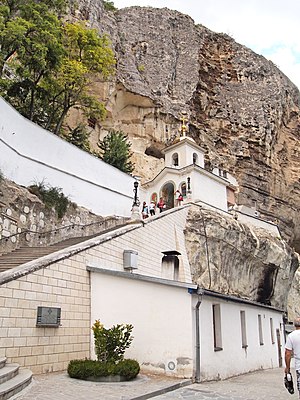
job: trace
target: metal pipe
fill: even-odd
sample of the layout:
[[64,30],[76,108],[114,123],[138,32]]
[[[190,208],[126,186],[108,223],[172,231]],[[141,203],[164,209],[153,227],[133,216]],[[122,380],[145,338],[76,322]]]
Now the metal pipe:
[[195,307],[195,321],[196,347],[196,372],[195,381],[196,383],[200,383],[200,325],[199,314],[199,310],[202,300],[202,292],[198,293],[198,300]]

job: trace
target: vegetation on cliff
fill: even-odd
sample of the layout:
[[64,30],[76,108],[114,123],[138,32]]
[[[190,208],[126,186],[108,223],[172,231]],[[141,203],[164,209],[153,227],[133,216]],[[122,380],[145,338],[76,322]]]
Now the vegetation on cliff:
[[130,173],[133,171],[134,167],[133,163],[129,160],[132,154],[130,150],[131,144],[128,140],[127,136],[124,132],[120,131],[116,131],[112,130],[106,135],[102,141],[99,141],[98,145],[102,153],[101,158],[107,163],[117,168],[126,173]]
[[88,117],[100,119],[105,116],[105,109],[102,103],[98,101],[97,97],[90,94],[89,89],[92,79],[98,76],[106,80],[114,71],[115,60],[107,35],[100,36],[96,30],[88,28],[83,22],[65,22],[66,3],[62,0],[50,1],[1,0],[0,5],[0,94],[5,98],[20,112],[27,118],[52,131],[57,134],[61,134],[63,123],[70,109],[77,107]]

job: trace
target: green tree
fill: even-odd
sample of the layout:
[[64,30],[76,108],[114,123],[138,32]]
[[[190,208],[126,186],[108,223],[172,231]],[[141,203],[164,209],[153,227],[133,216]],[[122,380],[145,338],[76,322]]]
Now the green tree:
[[115,6],[113,1],[105,0],[103,0],[104,9],[107,11],[113,11],[113,12],[117,10],[117,8]]
[[[86,117],[101,119],[105,117],[105,107],[99,100],[88,91],[94,78],[107,79],[114,71],[115,60],[107,35],[99,36],[96,30],[87,28],[83,22],[71,23],[64,23],[60,16],[63,12],[64,0],[43,0],[39,1],[13,0],[0,0],[0,86],[1,94],[19,111],[28,118],[57,134],[61,134],[64,121],[71,108],[78,107]],[[3,73],[5,67],[11,76],[6,77]]]
[[101,152],[100,156],[102,160],[126,173],[130,173],[133,171],[134,167],[133,163],[130,160],[132,154],[130,150],[131,144],[128,140],[128,136],[124,132],[120,131],[116,131],[112,130],[105,136],[103,140],[98,142],[98,147],[100,148]]
[[79,125],[74,128],[72,128],[68,126],[68,132],[65,130],[63,134],[63,138],[64,138],[69,142],[85,151],[90,152],[91,150],[89,140],[90,133],[87,130],[85,125],[81,123]]
[[[26,34],[26,40],[20,45],[15,53],[12,61],[7,64],[13,73],[14,78],[9,80],[9,84],[7,88],[6,94],[12,105],[16,108],[24,115],[31,120],[39,122],[39,115],[43,115],[41,111],[42,106],[41,102],[43,91],[42,84],[43,80],[59,67],[64,53],[64,49],[62,43],[62,30],[61,21],[51,12],[49,12],[45,4],[39,4],[31,3],[26,10],[22,13],[27,22],[22,25],[30,27]],[[15,24],[12,22],[12,29]]]
[[[65,0],[35,0],[0,0],[0,76],[2,76],[5,63],[13,56],[24,54],[29,51],[32,42],[43,44],[44,38],[41,38],[41,34],[52,34],[52,24],[58,25],[56,20],[59,15],[63,14],[66,6]],[[53,28],[57,31],[57,26]]]
[[96,30],[87,28],[82,21],[77,23],[65,25],[65,46],[67,54],[60,69],[52,76],[50,81],[46,83],[53,88],[56,87],[52,97],[48,102],[53,108],[53,112],[59,115],[54,131],[58,135],[60,131],[64,120],[71,107],[79,107],[87,117],[92,117],[97,119],[101,119],[105,117],[105,109],[102,103],[97,100],[95,96],[91,95],[89,91],[92,81],[97,76],[106,79],[114,72],[115,60],[113,52],[110,47],[110,43],[106,35],[99,36]]

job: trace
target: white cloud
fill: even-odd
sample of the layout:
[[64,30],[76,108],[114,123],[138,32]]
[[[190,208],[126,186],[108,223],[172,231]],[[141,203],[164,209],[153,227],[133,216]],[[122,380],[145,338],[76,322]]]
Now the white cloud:
[[[296,84],[300,87],[299,75],[300,51],[300,25],[299,21],[300,9],[300,0],[294,0],[185,0],[114,0],[115,7],[121,8],[134,5],[158,7],[167,7],[171,9],[175,9],[191,16],[195,21],[216,32],[221,32],[229,34],[238,42],[265,56],[270,59]],[[274,48],[278,49],[273,52]]]

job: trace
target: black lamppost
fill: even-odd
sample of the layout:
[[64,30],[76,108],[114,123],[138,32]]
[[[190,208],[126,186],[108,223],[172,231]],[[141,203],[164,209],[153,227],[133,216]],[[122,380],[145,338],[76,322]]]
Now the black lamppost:
[[134,183],[134,187],[133,191],[134,193],[134,197],[131,212],[131,219],[136,221],[141,219],[139,208],[140,202],[137,195],[138,190],[138,186],[139,184],[137,180]]
[[190,180],[191,181],[190,177],[187,177],[187,196],[190,201],[192,196],[191,195],[192,193],[191,188],[191,184]]
[[137,196],[138,184],[138,183],[136,180],[134,183],[134,190],[133,188],[134,195],[134,199],[133,206],[139,206],[139,200]]

